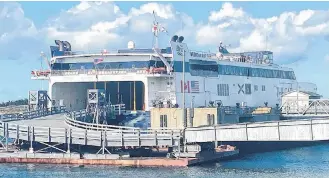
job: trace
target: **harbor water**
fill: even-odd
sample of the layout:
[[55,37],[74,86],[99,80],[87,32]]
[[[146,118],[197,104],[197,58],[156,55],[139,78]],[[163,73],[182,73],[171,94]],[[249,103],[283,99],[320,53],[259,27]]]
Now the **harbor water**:
[[243,157],[232,160],[206,164],[200,166],[196,166],[185,168],[142,168],[126,167],[104,166],[53,165],[43,164],[0,164],[0,177],[11,178],[21,177],[30,178],[42,177],[52,178],[59,177],[63,178],[68,177],[72,178],[73,177],[85,178],[94,177],[126,177],[130,178],[135,177],[162,177],[166,178],[181,177],[226,177],[224,178],[233,177],[271,177],[275,178],[282,177],[328,177],[329,169],[329,144],[324,144],[320,145],[286,150],[273,152],[252,154],[243,156]]

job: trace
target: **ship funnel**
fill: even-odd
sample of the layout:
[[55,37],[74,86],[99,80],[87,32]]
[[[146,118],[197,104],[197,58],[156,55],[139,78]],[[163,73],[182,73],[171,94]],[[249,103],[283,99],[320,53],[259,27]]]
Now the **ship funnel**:
[[71,44],[69,42],[65,41],[63,41],[64,47],[68,50],[66,51],[71,51]]
[[175,34],[171,39],[171,41],[176,42],[178,38],[177,34],[176,36]]
[[63,51],[63,46],[64,48],[63,42],[59,40],[55,40],[55,45],[56,43],[59,47],[59,51]]
[[184,39],[184,38],[185,37],[181,36],[179,37],[177,42],[182,43]]

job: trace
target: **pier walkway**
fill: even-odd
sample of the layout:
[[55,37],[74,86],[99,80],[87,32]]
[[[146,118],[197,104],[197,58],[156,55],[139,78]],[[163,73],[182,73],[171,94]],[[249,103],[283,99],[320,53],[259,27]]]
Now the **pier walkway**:
[[143,130],[131,127],[99,125],[82,122],[77,120],[77,117],[84,117],[84,113],[72,114],[68,114],[64,109],[60,109],[55,112],[33,111],[34,113],[27,113],[3,117],[0,123],[0,135],[4,137],[1,141],[4,147],[10,138],[12,139],[23,140],[31,142],[64,144],[69,145],[73,144],[80,145],[100,146],[104,149],[107,147],[121,147],[128,146],[143,147],[179,146],[184,134],[187,143],[213,142],[218,141],[310,141],[329,140],[329,118],[315,117],[308,119],[290,120],[253,123],[247,123],[201,127],[196,128],[176,129],[153,129]]

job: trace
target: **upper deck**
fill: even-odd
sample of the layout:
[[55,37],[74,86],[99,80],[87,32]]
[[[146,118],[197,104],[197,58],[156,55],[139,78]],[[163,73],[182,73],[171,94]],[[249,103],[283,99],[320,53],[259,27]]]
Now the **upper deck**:
[[37,73],[41,76],[51,74],[55,76],[65,75],[69,73],[82,73],[95,74],[99,71],[103,71],[102,73],[109,75],[116,74],[123,74],[136,71],[144,71],[138,74],[164,74],[169,75],[173,72],[182,72],[183,64],[181,52],[185,49],[185,72],[189,72],[192,75],[197,75],[211,77],[215,77],[219,75],[239,75],[255,77],[276,78],[291,79],[295,80],[295,76],[292,69],[286,68],[273,64],[273,53],[270,51],[262,51],[235,53],[230,53],[222,46],[219,47],[218,53],[213,53],[194,51],[190,51],[185,43],[171,41],[171,46],[163,49],[138,49],[128,45],[128,49],[110,50],[97,51],[93,53],[73,52],[69,43],[65,41],[56,40],[57,46],[51,46],[51,57],[50,68],[51,72],[41,73],[33,72],[32,74],[37,78]]

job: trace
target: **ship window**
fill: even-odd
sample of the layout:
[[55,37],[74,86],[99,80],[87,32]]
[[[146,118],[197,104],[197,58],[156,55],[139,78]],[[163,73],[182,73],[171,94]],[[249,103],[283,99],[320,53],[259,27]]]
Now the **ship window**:
[[160,127],[167,127],[167,115],[160,115]]
[[250,95],[251,93],[251,84],[245,84],[245,94]]
[[227,84],[218,84],[217,87],[219,97],[220,96],[229,96],[229,85]]
[[258,91],[258,85],[254,85],[254,91]]
[[262,91],[265,91],[265,85],[262,85]]
[[221,75],[228,75],[247,76],[257,77],[268,78],[278,78],[295,80],[296,79],[295,75],[293,71],[289,71],[275,70],[258,68],[244,67],[235,66],[225,65],[219,65],[218,67],[220,76]]
[[189,66],[190,72],[192,76],[218,76],[218,67],[217,62],[213,61],[206,61],[194,59],[191,59],[189,63]]

